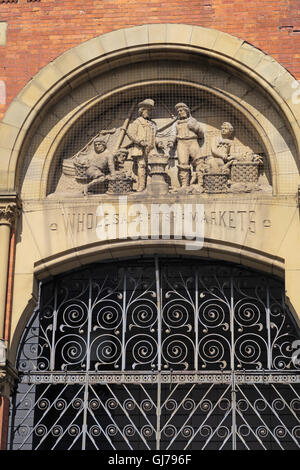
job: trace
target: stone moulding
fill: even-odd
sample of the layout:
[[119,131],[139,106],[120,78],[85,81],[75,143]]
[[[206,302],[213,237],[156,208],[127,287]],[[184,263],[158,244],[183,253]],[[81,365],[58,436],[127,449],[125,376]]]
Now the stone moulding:
[[0,185],[5,189],[11,189],[15,187],[17,165],[22,157],[21,149],[29,130],[55,97],[61,97],[66,90],[95,73],[95,69],[112,67],[117,61],[134,62],[136,53],[143,54],[148,60],[153,52],[159,51],[163,54],[172,52],[201,54],[214,59],[250,78],[272,98],[281,110],[292,134],[299,153],[300,143],[300,108],[292,97],[295,80],[292,75],[270,56],[240,39],[219,31],[201,27],[182,24],[150,24],[111,32],[90,40],[69,50],[42,69],[24,88],[13,101],[8,109],[0,126],[1,176]]

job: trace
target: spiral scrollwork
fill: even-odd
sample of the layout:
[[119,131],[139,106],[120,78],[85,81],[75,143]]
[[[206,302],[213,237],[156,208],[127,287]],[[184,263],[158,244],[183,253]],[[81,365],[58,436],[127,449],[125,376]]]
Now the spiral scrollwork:
[[208,299],[200,303],[198,316],[201,323],[204,327],[204,332],[207,332],[213,328],[221,328],[226,332],[229,328],[229,308],[227,302],[217,299]]
[[[60,356],[61,360],[64,364],[60,368],[64,369],[68,366],[74,366],[82,363],[86,357],[87,348],[87,344],[85,340],[81,336],[77,335],[67,335],[59,340],[57,343],[57,350],[58,352],[61,345]],[[59,356],[56,359],[58,362]]]
[[194,345],[191,339],[185,335],[173,334],[165,339],[162,344],[162,357],[167,365],[175,365],[180,366],[186,370],[193,360],[194,354]]
[[250,333],[241,335],[236,341],[235,344],[235,355],[237,362],[237,367],[244,367],[260,369],[262,368],[262,362],[267,354],[267,346],[266,342],[259,334]]
[[267,406],[267,402],[265,400],[261,399],[257,399],[254,403],[254,406],[257,411],[261,412],[266,410]]
[[285,427],[281,425],[274,427],[274,433],[277,438],[282,439],[287,435],[287,431]]
[[118,406],[118,402],[115,399],[111,398],[107,400],[105,405],[106,405],[107,408],[111,410],[115,410]]
[[191,322],[192,318],[191,312],[193,312],[193,307],[189,301],[182,299],[175,298],[167,302],[164,306],[162,310],[162,314],[163,320],[169,329],[175,328],[176,329],[184,327],[187,328],[187,331],[191,331],[192,327]]
[[109,425],[108,425],[106,429],[106,433],[108,436],[113,437],[117,435],[118,431],[117,427],[115,425],[111,424]]
[[72,402],[72,407],[76,410],[81,409],[83,406],[83,400],[79,398],[75,398]]
[[238,431],[239,434],[244,437],[248,437],[249,436],[251,432],[251,428],[247,425],[243,424],[239,426]]
[[267,437],[269,433],[268,429],[264,426],[259,426],[255,431],[256,435],[261,438],[265,438]]
[[265,310],[264,305],[258,305],[249,299],[242,299],[236,303],[234,313],[235,317],[235,321],[239,326],[239,330],[243,332],[245,328],[253,327],[255,325],[260,332],[263,328],[263,324],[261,321],[261,312]]
[[138,298],[133,301],[130,306],[128,310],[128,314],[131,319],[131,323],[129,326],[130,330],[134,327],[145,329],[152,329],[157,320],[157,307],[156,303],[152,300],[147,298]]
[[91,344],[91,357],[96,363],[95,368],[97,369],[103,365],[112,364],[117,365],[117,364],[121,357],[122,351],[122,344],[120,339],[116,336],[112,334],[101,334],[95,338]]
[[176,427],[173,425],[167,425],[163,430],[163,434],[168,438],[172,438],[176,435],[177,431]]
[[190,411],[194,409],[196,405],[195,401],[189,398],[184,401],[182,407],[183,405],[183,407],[186,411]]
[[60,330],[64,332],[66,328],[76,329],[80,332],[82,329],[84,324],[86,324],[88,320],[88,306],[82,301],[78,300],[76,301],[72,299],[67,301],[60,306],[57,313],[58,318],[63,318],[60,322]]
[[202,362],[202,366],[203,368],[207,367],[207,364],[214,364],[224,370],[228,364],[229,358],[228,356],[230,352],[231,347],[229,341],[222,335],[212,333],[207,335],[203,336],[199,343],[199,355]]
[[141,406],[144,411],[147,412],[151,411],[153,408],[153,404],[150,400],[146,399],[141,402]]
[[181,433],[184,438],[189,439],[193,437],[195,432],[194,428],[191,426],[186,426],[182,429]]
[[99,426],[95,425],[91,426],[91,427],[89,431],[89,434],[94,437],[96,437],[100,436],[101,432],[101,428]]
[[55,409],[58,409],[56,410],[61,411],[65,409],[67,405],[67,403],[65,399],[59,398],[61,399],[57,399],[54,404]]
[[213,405],[211,401],[207,399],[206,399],[202,401],[201,400],[200,406],[200,410],[205,413],[207,413],[212,409]]
[[141,432],[142,434],[145,438],[149,438],[152,437],[152,436],[154,432],[153,428],[149,425],[145,425],[141,428]]
[[93,329],[95,330],[99,328],[106,330],[116,330],[120,325],[122,321],[122,306],[117,302],[111,299],[107,299],[97,302],[94,306],[92,312],[92,318],[95,318]]
[[75,424],[73,424],[68,427],[68,434],[74,438],[75,437],[79,435],[80,433],[80,429],[79,425]]
[[134,368],[151,364],[154,362],[157,356],[158,348],[157,342],[152,336],[148,335],[140,334],[142,335],[136,335],[130,338],[126,346],[126,350],[131,352],[133,360],[132,363],[132,368]]
[[44,436],[47,432],[47,427],[44,425],[41,424],[37,426],[35,430],[35,434],[39,437],[40,437]]
[[43,398],[38,401],[37,405],[40,410],[45,410],[49,408],[50,406],[50,402],[47,398]]
[[229,435],[230,431],[226,426],[220,426],[217,430],[217,432],[216,433],[219,438],[224,440],[228,435]]
[[135,402],[131,399],[126,399],[123,404],[124,408],[128,411],[132,411],[134,410],[136,406]]
[[207,425],[204,425],[200,427],[199,432],[199,433],[202,437],[207,438],[213,433],[213,430],[211,426]]
[[100,406],[100,401],[98,399],[94,398],[90,400],[89,404],[89,408],[94,411],[98,409]]
[[165,404],[165,406],[166,410],[170,411],[174,411],[177,407],[178,405],[176,400],[174,399],[169,399]]
[[134,427],[135,426],[130,425],[126,425],[123,430],[123,434],[127,437],[133,437],[135,435],[136,431]]
[[56,425],[52,428],[51,432],[53,436],[57,438],[58,437],[62,435],[63,434],[63,430],[62,426],[58,425]]

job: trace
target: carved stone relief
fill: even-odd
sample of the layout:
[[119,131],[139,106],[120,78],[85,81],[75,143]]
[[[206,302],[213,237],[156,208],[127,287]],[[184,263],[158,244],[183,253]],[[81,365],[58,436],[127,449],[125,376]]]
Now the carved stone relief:
[[[198,108],[191,108],[183,102],[178,102],[174,107],[174,114],[167,108],[169,117],[162,120],[151,118],[156,105],[154,99],[146,98],[137,104],[133,103],[129,112],[121,126],[108,129],[102,129],[90,139],[86,145],[74,155],[63,160],[62,171],[65,183],[60,183],[56,191],[60,193],[72,188],[72,192],[83,195],[90,194],[118,194],[141,193],[148,195],[173,193],[194,194],[235,193],[259,191],[270,191],[271,187],[265,179],[262,185],[260,176],[264,173],[266,157],[262,152],[258,153],[249,146],[242,144],[230,122],[224,121],[219,129],[207,131],[207,125],[192,115]],[[137,118],[132,116],[137,109]]]

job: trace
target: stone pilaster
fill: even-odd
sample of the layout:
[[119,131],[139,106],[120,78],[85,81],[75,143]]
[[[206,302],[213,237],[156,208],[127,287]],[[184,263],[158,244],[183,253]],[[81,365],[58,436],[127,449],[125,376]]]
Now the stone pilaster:
[[2,193],[0,196],[0,257],[1,261],[0,266],[0,340],[4,340],[5,318],[7,286],[8,267],[9,261],[10,241],[11,231],[15,226],[21,205],[16,193]]

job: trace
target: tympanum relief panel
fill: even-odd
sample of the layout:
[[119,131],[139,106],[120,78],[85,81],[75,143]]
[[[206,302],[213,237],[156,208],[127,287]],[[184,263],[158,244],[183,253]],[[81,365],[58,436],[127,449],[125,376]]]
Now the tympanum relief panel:
[[146,96],[124,102],[117,106],[95,113],[89,123],[76,128],[81,132],[73,131],[72,138],[67,139],[58,161],[56,171],[56,181],[52,184],[51,197],[66,195],[81,197],[94,194],[127,194],[162,195],[170,193],[187,194],[203,194],[265,192],[270,193],[272,189],[267,154],[258,135],[242,115],[235,110],[230,110],[228,104],[218,99],[201,95],[191,97],[186,92],[172,97],[162,95]]

